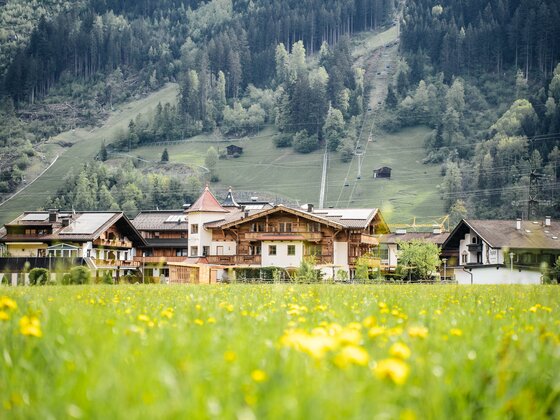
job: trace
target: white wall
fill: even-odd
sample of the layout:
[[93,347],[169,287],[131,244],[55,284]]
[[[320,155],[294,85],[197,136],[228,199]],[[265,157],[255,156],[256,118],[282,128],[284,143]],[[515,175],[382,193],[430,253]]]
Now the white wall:
[[338,242],[334,241],[333,244],[333,250],[334,254],[333,257],[333,264],[338,265],[345,267],[349,266],[348,265],[348,242]]
[[[541,284],[541,273],[534,271],[520,271],[517,269],[511,270],[505,267],[501,267],[498,269],[495,267],[482,267],[473,267],[471,272],[473,276],[473,284]],[[471,278],[468,273],[456,268],[455,271],[455,277],[459,284],[471,284]]]
[[234,241],[213,241],[211,245],[210,254],[213,255],[218,255],[217,248],[222,246],[223,252],[222,256],[223,255],[235,255],[236,253],[236,242]]
[[[300,264],[303,258],[303,243],[301,242],[268,241],[263,241],[261,250],[262,258],[261,266],[291,267],[299,267]],[[288,245],[295,245],[295,255],[291,256],[287,255]],[[269,255],[269,245],[276,245],[276,255]]]
[[[198,256],[203,256],[203,246],[212,246],[212,231],[204,228],[204,224],[222,219],[224,217],[222,213],[215,213],[193,212],[188,214],[188,255],[191,256],[191,247],[194,246],[198,247]],[[191,224],[198,224],[198,234],[191,234]]]

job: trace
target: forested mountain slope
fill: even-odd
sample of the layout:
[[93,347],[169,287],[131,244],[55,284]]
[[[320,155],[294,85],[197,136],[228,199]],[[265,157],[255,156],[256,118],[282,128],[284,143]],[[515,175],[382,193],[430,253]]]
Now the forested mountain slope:
[[[400,60],[395,69],[385,69],[391,78],[384,109],[376,127],[395,133],[404,127],[427,126],[433,130],[419,156],[428,164],[440,164],[443,181],[437,186],[448,211],[477,217],[560,216],[559,182],[560,84],[560,4],[554,0],[478,0],[406,1],[400,14],[401,3],[393,0],[275,0],[172,0],[152,1],[92,0],[52,2],[42,18],[36,12],[29,20],[35,29],[18,39],[19,49],[14,49],[13,37],[0,32],[0,40],[13,42],[2,77],[0,143],[1,162],[0,191],[14,191],[27,165],[40,153],[40,143],[64,129],[96,123],[117,104],[153,90],[172,80],[181,85],[177,103],[162,103],[152,114],[132,118],[126,130],[107,140],[109,150],[130,152],[136,148],[204,134],[235,139],[270,127],[277,147],[291,147],[298,153],[309,153],[325,145],[334,159],[348,160],[352,156],[369,89],[376,89],[352,59],[352,35],[389,24],[400,15]],[[4,8],[22,3],[12,0]],[[146,202],[145,197],[135,201],[136,205]]]
[[534,1],[524,0],[444,0],[435,5],[430,0],[407,1],[401,28],[401,51],[403,59],[389,92],[384,126],[390,130],[422,123],[435,129],[426,145],[429,155],[426,161],[442,163],[442,172],[447,175],[440,187],[448,209],[480,217],[540,217],[545,213],[560,216],[560,203],[558,199],[560,119],[560,3],[553,0]]

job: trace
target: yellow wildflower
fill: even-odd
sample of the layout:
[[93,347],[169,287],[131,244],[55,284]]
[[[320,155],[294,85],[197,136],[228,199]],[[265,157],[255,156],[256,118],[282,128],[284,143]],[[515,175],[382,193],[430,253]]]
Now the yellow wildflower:
[[259,369],[255,370],[251,373],[251,378],[256,382],[263,382],[267,380],[267,376],[265,372]]
[[401,385],[405,383],[410,373],[410,369],[407,363],[402,360],[394,358],[390,358],[379,361],[373,370],[375,375],[380,379],[388,379],[397,385]]
[[340,343],[345,344],[350,344],[357,345],[361,343],[362,337],[360,332],[355,330],[346,328],[341,331],[338,335],[338,339]]
[[19,322],[20,328],[20,332],[22,335],[38,337],[42,337],[41,325],[39,319],[35,316],[23,316]]
[[195,319],[194,322],[197,326],[198,325],[202,326],[204,323],[204,321],[200,319]]
[[401,342],[397,342],[392,345],[389,350],[390,355],[397,358],[404,360],[408,359],[411,355],[411,351],[409,347],[405,344]]
[[415,338],[426,338],[428,334],[428,330],[426,327],[420,326],[418,327],[409,327],[407,331],[409,336]]
[[2,296],[1,298],[0,296],[0,310],[2,309],[6,309],[13,310],[17,309],[17,302],[12,299],[6,296]]
[[456,336],[458,337],[463,335],[463,333],[461,329],[456,328],[452,328],[449,332],[452,336]]
[[224,354],[224,359],[226,362],[230,362],[230,363],[236,360],[236,354],[232,351],[226,351]]
[[370,328],[374,327],[377,323],[377,321],[376,317],[373,316],[369,316],[363,320],[362,323],[366,328]]
[[351,346],[345,346],[340,352],[334,359],[334,362],[338,367],[343,368],[351,364],[362,366],[366,366],[369,361],[369,355],[365,349],[359,346],[349,345]]
[[7,312],[0,310],[0,321],[10,320],[8,319],[10,318]]
[[150,319],[147,315],[143,314],[139,314],[141,315],[138,315],[138,319],[139,321],[148,322],[150,321]]
[[369,329],[368,334],[369,337],[374,338],[380,336],[384,334],[386,330],[386,328],[382,326],[378,327],[373,327]]
[[161,312],[161,316],[165,318],[171,319],[173,317],[174,313],[174,312],[173,308],[166,308]]

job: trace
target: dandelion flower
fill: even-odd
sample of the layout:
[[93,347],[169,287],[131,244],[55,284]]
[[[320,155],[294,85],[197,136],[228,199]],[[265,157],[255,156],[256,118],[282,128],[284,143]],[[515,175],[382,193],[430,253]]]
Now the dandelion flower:
[[35,316],[25,316],[20,319],[19,323],[20,327],[20,331],[22,335],[38,337],[42,337],[41,325],[39,319]]
[[6,296],[2,296],[1,298],[0,296],[0,310],[5,309],[13,310],[17,309],[17,303],[12,299]]
[[411,351],[409,347],[405,344],[401,342],[397,342],[392,345],[389,350],[390,355],[397,358],[404,360],[408,359],[411,355]]
[[460,329],[456,328],[452,328],[449,332],[452,336],[456,336],[459,337],[463,335],[463,331]]
[[224,354],[224,359],[226,362],[230,362],[230,363],[236,360],[236,354],[232,351],[226,351]]
[[374,374],[380,379],[384,380],[387,379],[398,385],[403,385],[406,381],[410,373],[410,369],[407,363],[400,359],[390,358],[379,361],[373,370]]
[[352,364],[363,366],[367,365],[369,361],[369,355],[365,349],[359,346],[349,345],[351,346],[345,346],[340,352],[334,359],[334,363],[340,368],[344,368],[349,365]]
[[256,370],[255,370],[251,373],[251,377],[253,380],[254,381],[258,383],[263,382],[267,380],[267,376],[265,372],[259,369]]
[[409,336],[415,338],[422,338],[422,339],[426,338],[428,334],[428,330],[426,327],[420,326],[418,327],[409,327],[407,331]]
[[9,314],[7,312],[0,310],[0,321],[5,321],[10,319]]

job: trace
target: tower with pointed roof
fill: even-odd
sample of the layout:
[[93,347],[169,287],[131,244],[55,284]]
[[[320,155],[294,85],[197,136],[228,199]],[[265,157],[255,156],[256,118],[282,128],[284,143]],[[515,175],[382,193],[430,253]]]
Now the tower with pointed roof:
[[209,254],[212,241],[212,232],[203,226],[207,223],[223,220],[228,211],[221,206],[206,184],[206,186],[203,192],[193,205],[188,208],[185,212],[188,216],[188,252],[190,257],[201,257]]

